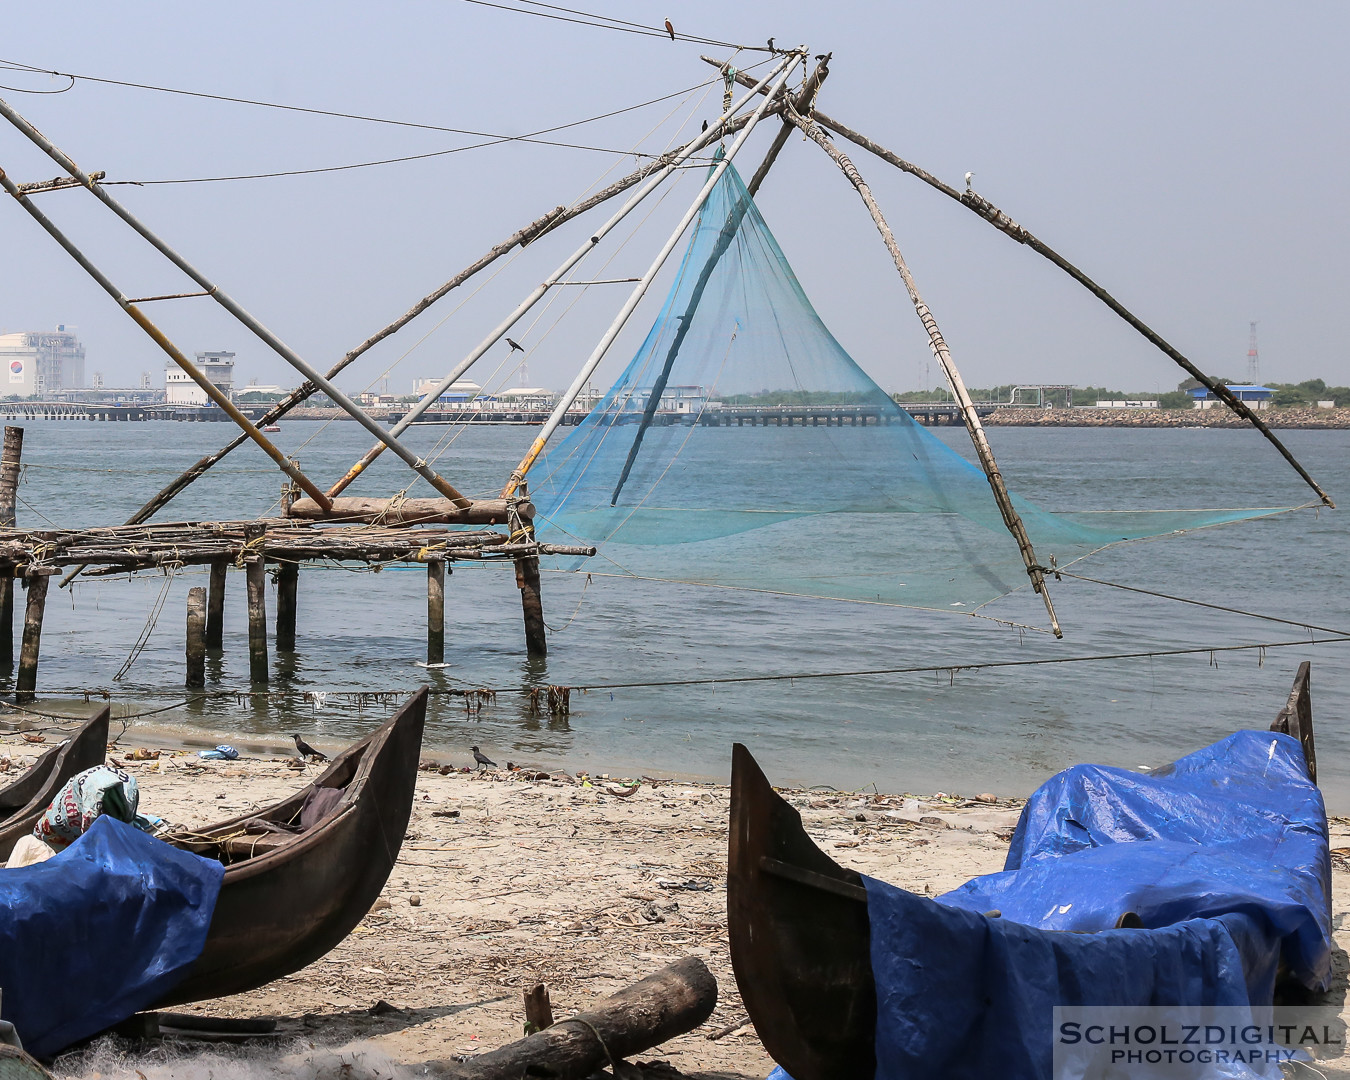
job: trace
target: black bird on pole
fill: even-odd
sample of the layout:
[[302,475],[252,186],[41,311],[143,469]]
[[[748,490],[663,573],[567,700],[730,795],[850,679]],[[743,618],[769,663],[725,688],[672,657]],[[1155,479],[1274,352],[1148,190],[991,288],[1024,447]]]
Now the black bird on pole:
[[480,770],[484,766],[499,767],[494,762],[481,753],[479,747],[475,746],[469,747]]
[[299,734],[293,734],[292,737],[294,741],[297,751],[303,759],[316,759],[322,763],[328,760],[327,756],[315,749],[303,740]]
[[511,338],[507,337],[505,339],[511,351],[524,351],[523,347]]

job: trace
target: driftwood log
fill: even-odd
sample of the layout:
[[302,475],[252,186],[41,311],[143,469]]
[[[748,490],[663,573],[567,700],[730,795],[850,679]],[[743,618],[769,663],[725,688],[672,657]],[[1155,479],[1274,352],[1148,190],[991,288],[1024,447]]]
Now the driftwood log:
[[598,1069],[652,1048],[707,1021],[717,1002],[717,982],[701,960],[687,957],[602,1000],[583,1013],[556,1021],[551,1027],[467,1061],[439,1060],[425,1062],[424,1075],[444,1080],[521,1080],[522,1076],[542,1080],[583,1080]]

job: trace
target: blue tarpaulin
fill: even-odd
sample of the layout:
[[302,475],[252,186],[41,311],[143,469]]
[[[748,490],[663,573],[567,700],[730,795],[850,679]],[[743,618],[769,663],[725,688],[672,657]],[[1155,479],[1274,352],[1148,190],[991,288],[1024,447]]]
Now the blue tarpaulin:
[[104,814],[68,849],[41,863],[0,872],[0,986],[3,990],[3,1019],[13,1022],[29,1053],[45,1058],[146,1008],[179,981],[202,951],[224,872],[221,863],[184,852]]
[[[1296,739],[1272,732],[1240,731],[1220,742],[1149,774],[1086,764],[1063,771],[1038,789],[1022,811],[1003,872],[976,878],[934,902],[866,877],[871,935],[871,960],[877,991],[877,1080],[926,1077],[1028,1080],[1051,1075],[1052,1009],[1062,1005],[1269,1005],[1281,960],[1292,977],[1311,989],[1326,989],[1331,975],[1330,874],[1326,812]],[[1138,914],[1146,929],[1112,929],[1127,910]],[[1233,1076],[1266,1075],[1237,1069]]]

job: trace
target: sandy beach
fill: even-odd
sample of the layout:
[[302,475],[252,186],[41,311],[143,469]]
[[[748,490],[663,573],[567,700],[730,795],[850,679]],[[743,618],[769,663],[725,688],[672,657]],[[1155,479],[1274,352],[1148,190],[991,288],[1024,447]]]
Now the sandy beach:
[[[58,1076],[123,1080],[239,1074],[253,1076],[417,1076],[420,1061],[479,1053],[521,1037],[524,991],[543,981],[561,1018],[685,955],[700,956],[719,980],[719,1003],[709,1022],[639,1058],[664,1064],[646,1075],[697,1080],[760,1080],[774,1067],[745,1017],[732,972],[724,917],[728,798],[726,786],[649,777],[578,777],[529,769],[439,772],[441,765],[465,766],[454,760],[425,760],[408,831],[395,871],[372,911],[337,949],[300,972],[253,992],[185,1007],[185,1011],[221,1016],[277,1018],[277,1036],[244,1046],[139,1044],[109,1038],[57,1061]],[[823,850],[842,863],[924,895],[939,894],[978,874],[1000,870],[1021,803],[969,793],[893,794],[784,790]],[[159,757],[137,761],[129,735],[108,756],[137,776],[143,810],[179,825],[200,825],[263,807],[312,779],[320,768],[281,754],[208,762],[182,749],[146,748]],[[1350,928],[1340,931],[1350,900],[1350,818],[1332,820],[1337,938],[1343,949],[1350,942]],[[25,766],[42,747],[13,734],[0,739],[0,756],[11,755],[11,773]],[[1347,965],[1342,951],[1333,996],[1343,1002]],[[640,784],[629,796],[623,780]]]

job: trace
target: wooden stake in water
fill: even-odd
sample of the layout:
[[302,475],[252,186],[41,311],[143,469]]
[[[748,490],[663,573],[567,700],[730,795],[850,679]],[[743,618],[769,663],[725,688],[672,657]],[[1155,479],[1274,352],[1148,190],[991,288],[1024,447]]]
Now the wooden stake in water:
[[206,630],[207,622],[207,588],[195,587],[189,590],[187,602],[186,635],[186,669],[185,686],[192,688],[205,687]]
[[278,652],[295,652],[299,563],[287,562],[281,564],[277,580],[278,588],[278,607],[276,621],[276,647]]
[[49,578],[46,574],[36,574],[28,578],[28,589],[15,700],[20,704],[36,701],[35,693],[40,643]]
[[444,622],[446,562],[440,559],[432,559],[427,565],[428,634],[427,643],[427,665],[444,663]]
[[545,657],[547,652],[546,629],[543,616],[539,562],[536,556],[515,559],[516,579],[521,595],[527,651],[532,657]]
[[206,619],[205,644],[208,649],[219,650],[223,649],[223,628],[227,570],[228,564],[227,560],[222,559],[211,562],[209,585],[209,594]]
[[[4,430],[3,451],[0,455],[0,526],[13,528],[16,524],[16,508],[24,428],[15,426],[6,426]],[[11,574],[0,578],[0,666],[5,670],[12,670],[14,661],[13,618],[14,579]]]
[[253,684],[269,682],[265,593],[266,585],[266,567],[263,555],[259,552],[248,557],[245,564],[246,579],[250,673]]

